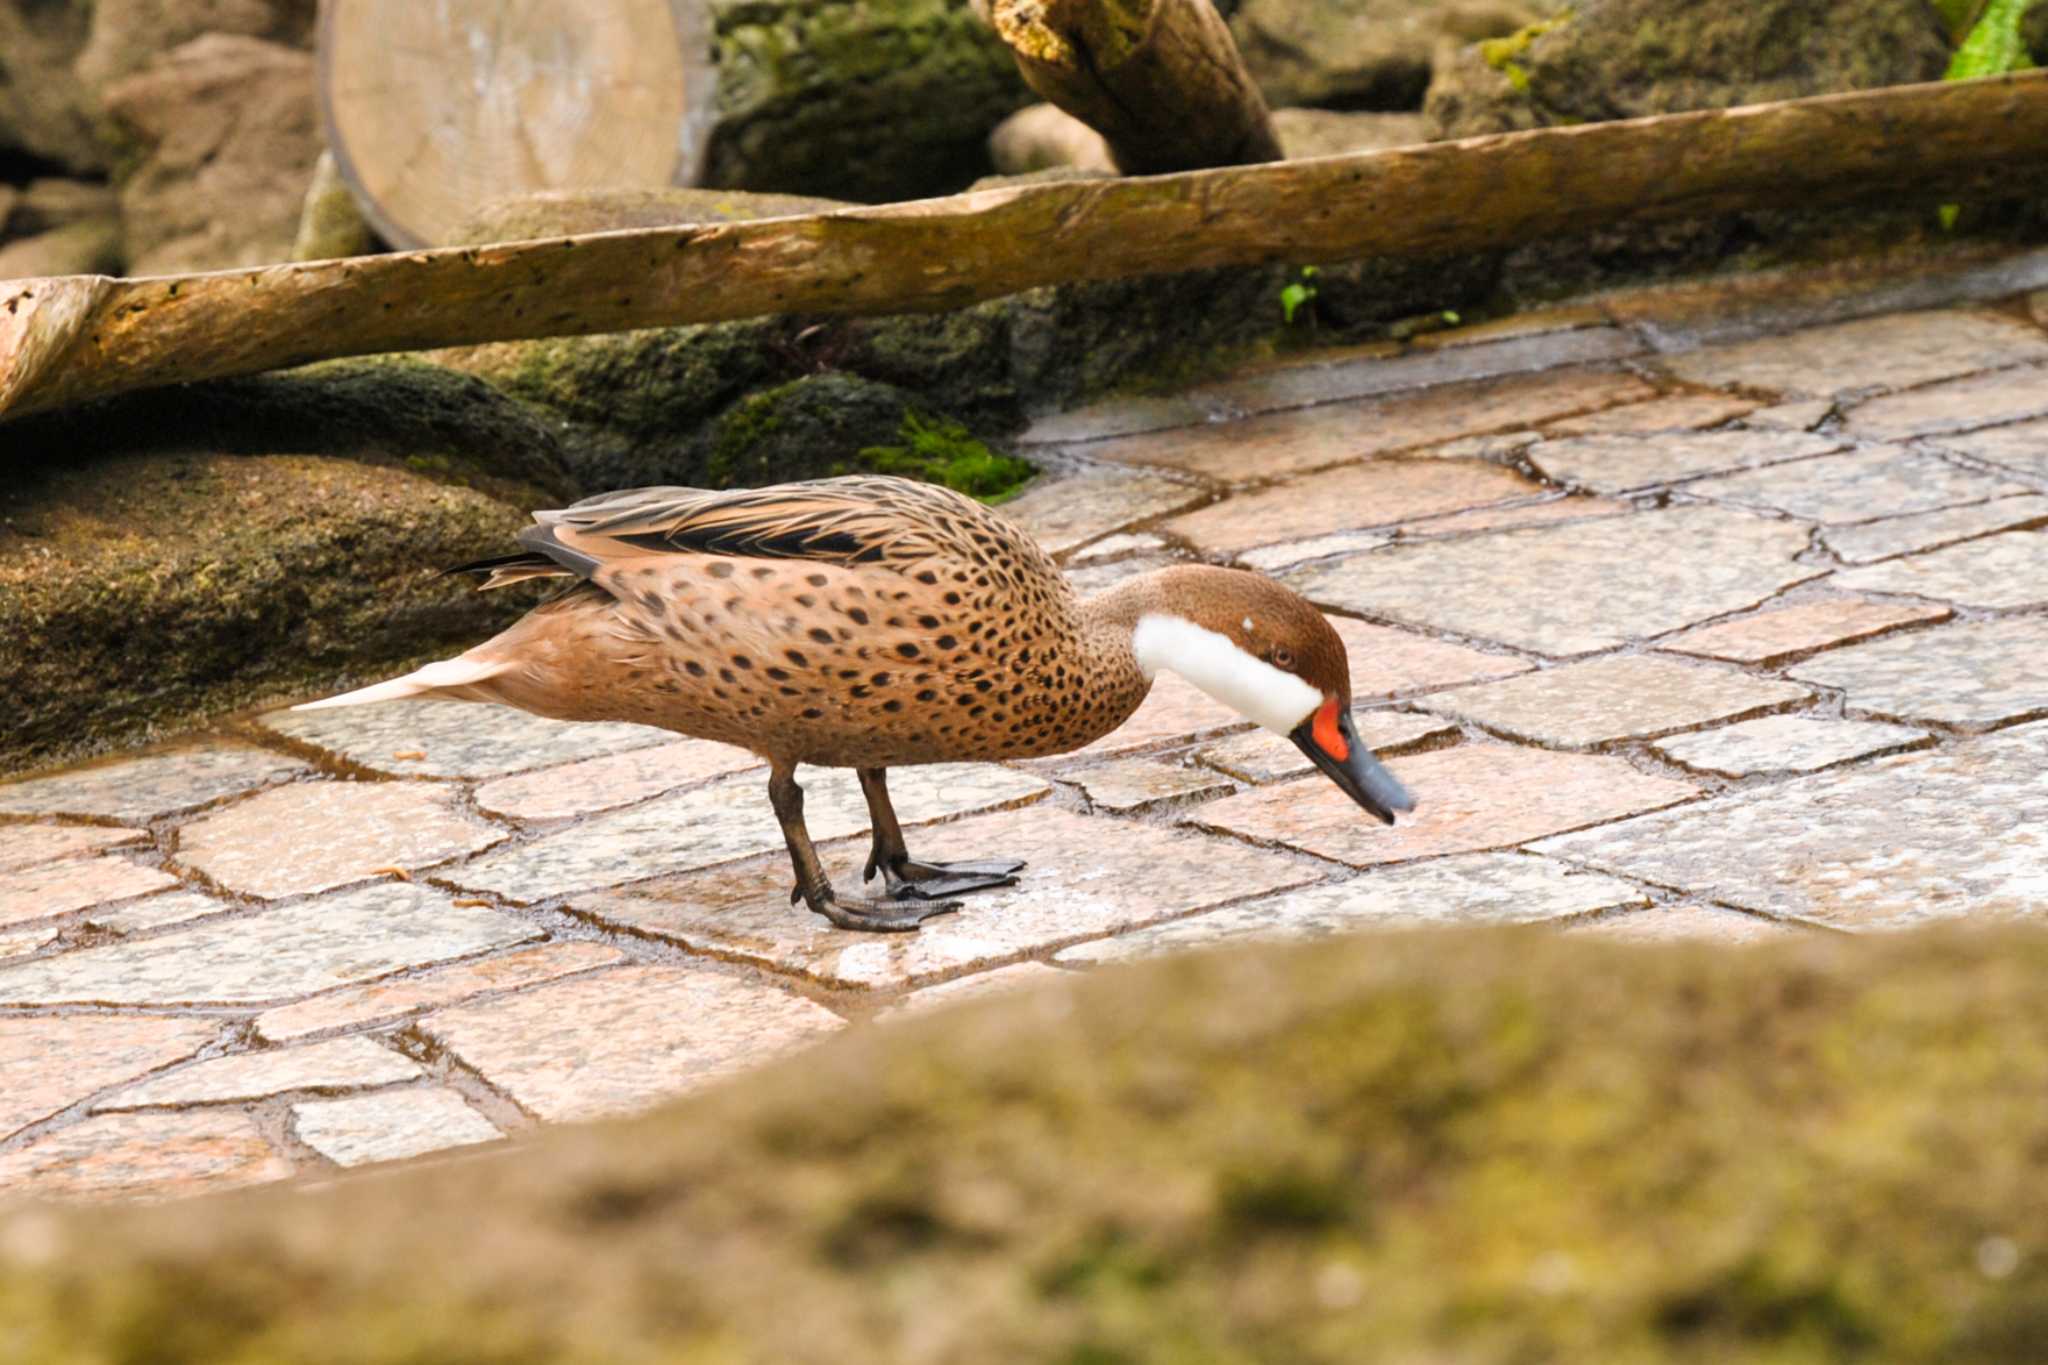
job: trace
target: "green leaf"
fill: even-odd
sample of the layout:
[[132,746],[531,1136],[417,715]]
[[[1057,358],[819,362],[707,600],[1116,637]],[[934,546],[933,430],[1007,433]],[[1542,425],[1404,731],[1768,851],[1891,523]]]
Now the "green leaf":
[[1280,292],[1280,300],[1285,322],[1290,325],[1294,322],[1297,310],[1317,295],[1313,286],[1297,282],[1286,285]]
[[2021,23],[2037,0],[1989,0],[1978,21],[1957,49],[1944,78],[1952,80],[1975,78],[2031,69],[2035,66],[2021,33]]

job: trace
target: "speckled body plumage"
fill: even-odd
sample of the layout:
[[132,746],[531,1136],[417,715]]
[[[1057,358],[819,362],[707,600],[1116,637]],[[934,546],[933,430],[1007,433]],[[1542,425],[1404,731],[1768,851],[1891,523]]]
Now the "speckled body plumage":
[[854,501],[895,533],[880,539],[858,527],[828,533],[860,537],[782,559],[650,547],[633,541],[631,526],[598,533],[554,524],[558,540],[600,559],[584,586],[546,605],[470,655],[517,662],[464,692],[561,719],[634,721],[745,747],[771,759],[845,768],[1015,758],[1066,752],[1115,729],[1142,701],[1150,685],[1129,648],[1130,625],[1145,595],[1126,591],[1084,605],[1040,547],[1012,523],[949,490],[893,479],[857,479],[810,486],[825,503]]

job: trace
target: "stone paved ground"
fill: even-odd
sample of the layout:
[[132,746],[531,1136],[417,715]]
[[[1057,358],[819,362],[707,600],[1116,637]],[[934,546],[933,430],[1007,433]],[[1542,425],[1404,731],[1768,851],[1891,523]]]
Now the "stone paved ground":
[[[1274,363],[1183,394],[1105,404],[1045,421],[1027,438],[1061,474],[1009,505],[1089,590],[1176,558],[1244,563],[1280,575],[1331,612],[1350,646],[1362,729],[1422,799],[1417,817],[1390,831],[1367,820],[1287,746],[1170,678],[1122,731],[1063,760],[903,771],[893,786],[915,850],[927,857],[1026,856],[1026,879],[910,936],[848,935],[787,904],[788,873],[758,764],[747,754],[631,726],[569,727],[484,708],[423,704],[250,717],[177,747],[0,785],[0,1193],[160,1197],[496,1142],[533,1124],[629,1111],[847,1027],[873,1027],[951,999],[1052,981],[1108,960],[1251,935],[1317,935],[1370,926],[1510,922],[1558,932],[1725,941],[2048,912],[2048,298],[2048,254],[1918,277],[1679,287],[1412,342]],[[849,774],[810,778],[809,817],[838,878],[857,877],[866,815]]]

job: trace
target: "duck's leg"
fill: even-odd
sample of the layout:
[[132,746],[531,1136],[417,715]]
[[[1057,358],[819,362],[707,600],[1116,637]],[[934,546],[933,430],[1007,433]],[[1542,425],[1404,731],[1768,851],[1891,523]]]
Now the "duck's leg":
[[1025,866],[1024,860],[1009,859],[948,863],[922,863],[910,858],[886,788],[884,768],[859,768],[857,772],[871,813],[873,843],[863,880],[871,880],[880,870],[890,897],[932,898],[1015,884],[1015,874]]
[[802,899],[809,908],[840,928],[879,932],[902,932],[916,929],[925,919],[960,908],[958,901],[912,900],[880,900],[837,894],[830,884],[803,822],[803,792],[795,780],[793,766],[772,765],[769,789],[772,805],[783,830],[797,880],[790,900]]

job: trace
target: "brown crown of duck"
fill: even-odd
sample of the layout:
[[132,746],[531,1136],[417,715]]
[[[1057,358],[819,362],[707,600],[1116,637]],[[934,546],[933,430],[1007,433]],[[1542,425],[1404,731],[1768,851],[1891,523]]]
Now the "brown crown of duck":
[[[1021,861],[930,864],[910,859],[886,790],[885,768],[905,764],[1021,758],[1072,751],[1112,731],[1138,708],[1160,668],[1171,669],[1250,719],[1289,737],[1345,792],[1386,823],[1414,803],[1352,730],[1348,661],[1341,640],[1315,607],[1265,576],[1192,564],[1144,574],[1083,602],[1032,538],[990,509],[941,487],[886,477],[852,477],[733,492],[660,486],[612,493],[541,513],[517,538],[520,552],[450,570],[485,575],[484,589],[543,576],[577,580],[488,642],[400,678],[308,705],[322,707],[411,697],[497,702],[563,721],[631,721],[748,748],[770,764],[769,794],[795,868],[797,897],[838,926],[866,930],[903,930],[959,905],[947,896],[1015,882]],[[884,900],[835,893],[807,834],[797,764],[856,768],[871,811],[873,843],[866,878],[885,877]]]

